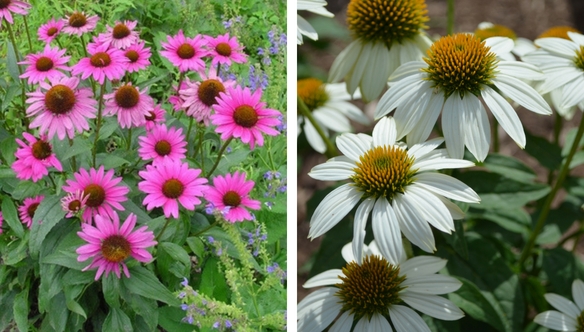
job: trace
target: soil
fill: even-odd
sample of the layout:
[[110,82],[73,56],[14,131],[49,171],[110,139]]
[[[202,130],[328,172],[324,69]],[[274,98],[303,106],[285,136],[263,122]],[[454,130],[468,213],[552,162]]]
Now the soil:
[[[455,27],[456,32],[474,31],[479,23],[486,21],[510,27],[518,36],[534,40],[540,33],[553,26],[565,25],[579,28],[582,32],[584,21],[577,21],[573,17],[584,17],[584,0],[492,0],[488,1],[474,0],[456,0],[455,5]],[[311,291],[301,287],[307,279],[308,272],[302,270],[307,261],[320,245],[320,239],[307,240],[309,225],[306,214],[306,202],[316,190],[324,188],[332,184],[319,181],[315,181],[306,175],[313,166],[325,162],[326,158],[319,154],[303,154],[303,164],[299,166],[298,181],[297,222],[298,233],[297,238],[298,249],[297,262],[299,271],[297,289],[298,302]],[[518,113],[525,128],[535,135],[551,138],[553,130],[553,116],[548,117],[537,115],[524,109],[518,109]],[[540,181],[545,182],[547,172],[530,156],[518,147],[504,132],[500,130],[499,135],[501,144],[500,153],[521,159],[538,173]],[[431,19],[429,33],[433,35],[445,35],[447,4],[446,0],[426,0]],[[327,71],[334,60],[334,55],[309,43],[299,47],[299,52],[311,63]],[[344,25],[347,0],[328,1],[327,9],[335,14],[335,20]],[[575,118],[563,126],[567,130],[578,126],[582,112],[577,112]],[[374,103],[363,106],[365,111],[373,119]],[[333,47],[343,49],[345,45],[335,42]],[[308,17],[307,12],[300,12],[304,18]],[[580,242],[577,247],[584,248],[584,242]],[[371,130],[356,126],[356,130]],[[565,137],[565,130],[561,136]],[[580,169],[579,174],[584,174]]]

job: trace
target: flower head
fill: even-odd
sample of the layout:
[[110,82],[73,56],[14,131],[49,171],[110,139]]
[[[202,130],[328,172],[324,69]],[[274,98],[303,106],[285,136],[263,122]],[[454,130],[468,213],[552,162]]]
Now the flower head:
[[52,146],[44,134],[38,139],[29,133],[23,132],[23,136],[27,143],[17,138],[16,141],[20,147],[15,153],[16,161],[12,164],[12,168],[16,174],[16,177],[22,180],[31,180],[35,183],[48,173],[48,167],[55,167],[58,171],[62,171],[62,165],[56,157],[52,150]]
[[165,117],[166,111],[159,105],[161,104],[156,104],[148,113],[145,117],[146,122],[145,123],[145,127],[147,131],[153,129],[157,124],[161,124],[165,122]]
[[115,177],[113,168],[106,173],[102,165],[98,170],[91,168],[88,173],[84,168],[73,174],[75,179],[68,179],[62,189],[69,193],[74,193],[78,191],[82,191],[84,195],[88,196],[86,203],[87,207],[83,213],[82,218],[87,223],[91,223],[92,218],[99,214],[105,217],[113,218],[114,212],[114,208],[123,212],[124,208],[120,203],[126,201],[129,188],[118,184],[122,181],[122,177]]
[[205,199],[217,209],[222,210],[228,207],[229,209],[224,218],[232,223],[247,220],[252,220],[252,216],[246,208],[257,210],[261,208],[261,204],[258,200],[253,200],[248,196],[254,186],[254,181],[245,181],[246,173],[235,172],[233,175],[229,174],[216,176],[213,180],[213,186],[208,189],[205,194]]
[[99,18],[97,15],[89,16],[82,12],[76,11],[69,16],[68,15],[64,21],[65,25],[62,30],[63,32],[71,35],[75,35],[80,36],[84,33],[91,32],[96,28]]
[[220,35],[214,38],[209,36],[205,36],[209,53],[208,55],[212,57],[212,66],[215,66],[223,64],[231,65],[232,61],[236,63],[245,63],[247,60],[247,56],[243,52],[244,47],[239,44],[235,36],[230,38],[229,33],[224,34],[226,35]]
[[447,299],[438,295],[455,291],[463,284],[451,276],[435,274],[446,265],[447,261],[436,257],[420,256],[408,260],[403,256],[397,261],[383,257],[377,248],[376,243],[372,242],[370,246],[365,245],[363,259],[355,257],[351,251],[351,244],[346,245],[341,252],[347,263],[342,269],[328,270],[308,280],[302,287],[333,286],[322,288],[310,294],[298,304],[298,330],[324,331],[340,313],[340,316],[332,326],[332,330],[349,331],[356,321],[355,331],[393,331],[388,320],[389,318],[398,332],[421,331],[429,331],[428,326],[414,309],[440,320],[457,320],[465,315],[456,305]]
[[29,97],[26,101],[30,106],[26,109],[27,116],[36,116],[30,125],[30,129],[39,127],[40,134],[48,133],[48,139],[52,139],[56,133],[60,140],[64,139],[65,137],[74,138],[76,132],[79,133],[89,129],[88,118],[95,118],[95,105],[97,104],[96,100],[92,98],[92,93],[91,88],[78,88],[79,78],[75,77],[63,77],[59,79],[49,79],[50,83],[41,81],[40,86],[35,92],[27,93]]
[[126,21],[122,22],[118,21],[114,26],[115,27],[108,26],[106,33],[102,34],[102,41],[106,43],[110,46],[119,49],[126,49],[137,42],[139,38],[138,32],[133,30],[137,26],[137,21]]
[[122,51],[114,48],[110,48],[107,43],[93,45],[92,47],[88,47],[88,51],[91,56],[86,58],[82,58],[77,64],[73,66],[72,73],[74,75],[79,75],[80,73],[82,79],[86,79],[91,76],[100,84],[104,84],[106,76],[110,80],[121,79],[125,73],[126,63],[130,61],[124,55]]
[[390,89],[384,95],[377,106],[375,117],[380,118],[397,108],[394,116],[398,130],[397,139],[407,136],[408,144],[423,142],[429,135],[442,109],[442,128],[448,152],[452,158],[462,159],[465,145],[478,161],[483,161],[488,153],[490,142],[490,130],[488,117],[480,97],[491,111],[501,126],[520,147],[524,147],[526,142],[525,135],[519,118],[505,97],[509,97],[521,105],[534,112],[541,114],[551,114],[551,108],[536,91],[518,78],[537,80],[543,79],[541,72],[534,66],[516,61],[497,60],[497,54],[509,52],[514,46],[512,39],[502,37],[493,37],[481,42],[476,36],[469,34],[457,34],[443,37],[433,44],[423,62],[415,61],[402,65],[390,78]]
[[33,219],[36,211],[41,202],[43,201],[44,197],[45,196],[41,195],[31,198],[24,198],[23,205],[18,208],[20,220],[24,224],[30,229],[32,226]]
[[165,159],[176,160],[181,160],[185,158],[187,153],[185,137],[182,133],[182,128],[176,128],[172,127],[168,129],[164,123],[156,126],[144,136],[139,136],[140,144],[138,151],[140,157],[145,160],[153,160],[153,165],[160,163]]
[[256,142],[260,147],[265,142],[262,133],[272,136],[276,136],[280,133],[273,127],[281,123],[277,118],[281,113],[276,110],[265,108],[265,103],[260,101],[262,92],[259,89],[252,93],[248,88],[236,87],[228,90],[228,94],[224,93],[220,93],[217,102],[219,104],[214,106],[216,113],[211,116],[212,123],[218,126],[216,131],[221,134],[221,139],[226,140],[232,137],[241,138],[242,143],[249,143],[251,149],[254,149]]
[[414,244],[427,252],[435,251],[434,238],[429,223],[439,230],[450,234],[454,229],[453,219],[459,219],[463,217],[461,210],[447,198],[469,203],[479,203],[479,197],[472,189],[457,179],[437,172],[441,169],[452,169],[474,166],[472,162],[449,158],[445,150],[436,148],[444,141],[440,138],[408,147],[397,142],[395,121],[391,118],[383,118],[375,126],[372,137],[364,134],[357,135],[348,133],[337,137],[337,146],[344,156],[333,158],[313,168],[309,174],[313,178],[324,181],[333,181],[349,179],[350,183],[344,184],[334,190],[321,201],[311,219],[309,237],[313,238],[322,235],[334,226],[350,211],[357,205],[353,242],[355,255],[359,258],[365,235],[365,227],[370,213],[372,212],[373,234],[384,256],[397,261],[403,251],[401,232]]
[[147,93],[134,86],[130,83],[118,87],[112,93],[104,95],[105,101],[105,106],[104,115],[117,115],[119,124],[121,128],[127,128],[142,126],[146,121],[145,117],[150,115],[150,112],[154,106],[154,101]]
[[38,35],[38,39],[48,44],[58,36],[62,29],[65,24],[63,20],[55,20],[53,17],[51,20],[44,24],[40,26],[37,33]]
[[187,115],[194,117],[197,121],[208,125],[210,116],[214,106],[217,105],[217,99],[220,93],[225,93],[227,89],[234,86],[235,82],[230,80],[225,81],[217,75],[217,71],[216,68],[211,66],[208,75],[200,72],[201,81],[193,82],[187,79],[186,83],[187,87],[179,91],[180,97],[183,101],[181,106]]
[[0,25],[4,18],[9,24],[14,24],[12,13],[23,15],[27,15],[28,11],[31,7],[31,5],[27,3],[22,1],[12,0],[2,0],[0,3]]
[[534,318],[534,322],[550,329],[561,331],[582,331],[584,328],[584,282],[577,279],[572,282],[572,294],[574,302],[571,301],[559,295],[552,293],[544,294],[545,299],[556,309],[560,311],[553,310],[547,311],[539,314]]
[[124,50],[124,55],[129,61],[125,63],[126,67],[126,71],[131,72],[137,72],[140,70],[147,68],[150,64],[149,58],[151,57],[151,52],[149,47],[145,47],[144,41],[143,43],[142,41],[131,45]]
[[66,218],[72,218],[77,214],[84,211],[85,208],[90,195],[85,194],[82,190],[77,190],[73,193],[69,193],[61,199],[61,205],[63,210],[67,212]]
[[76,233],[88,243],[83,245],[76,250],[78,256],[77,260],[81,262],[93,257],[92,263],[81,271],[97,268],[95,280],[98,280],[103,273],[107,277],[110,272],[114,272],[118,278],[121,278],[120,264],[126,277],[130,278],[130,273],[124,261],[130,256],[138,261],[146,263],[152,261],[152,255],[145,249],[157,244],[152,231],[147,230],[147,226],[142,226],[135,230],[137,218],[132,212],[121,225],[117,212],[111,216],[101,215],[95,215],[95,227],[89,224],[83,225],[81,232]]
[[180,72],[193,71],[200,71],[204,69],[205,65],[202,58],[209,53],[203,48],[206,44],[205,40],[200,34],[192,38],[185,37],[182,30],[180,30],[176,36],[168,36],[167,39],[168,43],[162,42],[161,45],[164,50],[159,53],[169,60],[173,65],[178,67]]
[[[298,0],[297,3],[297,10],[306,10],[311,12],[317,14],[327,17],[334,17],[334,14],[330,12],[324,8],[328,3],[324,0]],[[303,44],[303,35],[313,40],[318,40],[318,34],[310,24],[303,18],[297,14],[297,44]]]
[[56,46],[53,50],[48,43],[42,52],[34,54],[27,55],[25,61],[20,62],[18,63],[28,65],[25,71],[19,78],[28,78],[28,84],[35,84],[45,80],[46,79],[53,79],[55,80],[61,78],[66,77],[66,74],[59,70],[69,71],[71,68],[66,65],[70,58],[70,56],[64,56],[66,50],[59,50]]
[[207,179],[198,177],[202,171],[198,169],[190,169],[187,164],[177,160],[171,160],[167,159],[156,165],[147,165],[145,171],[140,171],[139,174],[144,180],[138,183],[138,189],[147,194],[143,202],[149,211],[156,207],[162,207],[164,213],[167,218],[171,216],[175,218],[179,217],[179,203],[188,210],[194,210],[195,206],[201,203],[200,198],[207,189]]

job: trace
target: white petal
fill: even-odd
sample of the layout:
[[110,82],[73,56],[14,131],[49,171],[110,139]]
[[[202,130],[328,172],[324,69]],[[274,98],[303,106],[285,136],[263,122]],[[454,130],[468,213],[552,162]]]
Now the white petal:
[[332,269],[321,273],[314,276],[305,282],[303,286],[305,288],[310,288],[322,286],[327,286],[342,283],[342,281],[339,277],[344,275],[341,269]]
[[[392,328],[387,320],[384,316],[378,314],[374,314],[371,319],[368,323],[368,331],[370,332],[381,331],[388,332],[392,332]],[[360,320],[365,320],[368,318],[363,318]]]
[[360,156],[362,156],[371,148],[366,144],[355,134],[346,133],[336,137],[336,144],[341,153],[342,153],[350,159],[354,161],[359,161]]
[[584,311],[584,282],[578,279],[577,279],[573,281],[572,286],[572,296],[580,311]]
[[400,265],[400,276],[404,275],[410,278],[435,274],[446,266],[447,260],[432,256],[417,256],[408,260]]
[[372,53],[370,57],[362,79],[360,85],[364,101],[371,101],[378,98],[382,91],[387,85],[387,81],[390,75],[390,64],[388,60],[389,56],[389,51],[383,43],[375,43],[371,50]]
[[400,139],[411,132],[413,128],[419,125],[421,119],[426,112],[433,95],[434,95],[431,82],[424,82],[420,88],[420,90],[416,97],[397,108],[394,116],[396,121],[398,132],[397,139]]
[[426,81],[423,80],[423,75],[419,73],[407,77],[392,86],[389,90],[385,92],[376,107],[375,114],[375,118],[378,119],[384,116],[403,104],[419,92],[420,88],[425,85]]
[[334,109],[331,108],[327,105],[325,105],[315,110],[314,110],[312,114],[319,124],[336,132],[343,133],[351,131],[351,126],[349,120]]
[[342,309],[342,304],[339,304],[338,297],[334,296],[338,289],[331,287],[320,289],[310,294],[298,304],[298,311],[297,315],[298,319],[298,331],[311,331],[319,332],[324,330],[331,324]]
[[430,332],[429,328],[422,318],[413,310],[407,307],[400,305],[392,305],[389,310],[389,314],[392,322],[397,332],[410,332],[414,331],[419,332]]
[[[371,43],[365,42],[358,60],[355,64],[351,72],[349,72],[347,79],[347,88],[349,93],[352,94],[359,86],[362,80],[368,78],[364,76],[365,69],[369,62],[372,56],[373,52],[373,46]],[[364,94],[366,91],[360,91]]]
[[419,247],[426,252],[433,253],[436,249],[433,235],[430,226],[419,212],[415,203],[408,195],[407,192],[404,194],[398,194],[395,196],[392,204],[399,223],[400,228],[404,235],[409,239],[411,243]]
[[442,109],[444,102],[444,96],[443,92],[439,91],[438,93],[433,93],[426,109],[423,114],[418,123],[407,135],[407,141],[409,146],[423,142],[429,137],[436,123]]
[[318,35],[314,28],[305,19],[298,15],[297,16],[297,27],[300,32],[304,35],[313,40],[318,40]]
[[551,304],[554,308],[562,312],[571,317],[575,318],[579,316],[581,312],[575,304],[571,301],[557,294],[551,293],[545,293],[544,296],[547,302]]
[[539,91],[543,94],[547,93],[551,91],[562,87],[572,81],[582,76],[581,70],[571,66],[565,66],[555,69],[545,69],[546,79],[543,84],[539,87]]
[[361,98],[361,94],[358,89],[354,94],[355,95],[350,95],[346,90],[346,83],[328,83],[324,86],[326,94],[330,97],[329,102],[331,101],[335,102],[340,101],[345,101],[350,100],[357,99]]
[[583,101],[584,97],[582,91],[584,88],[584,75],[582,75],[564,85],[562,93],[564,98],[562,105],[562,107],[566,108],[574,106]]
[[584,35],[583,35],[580,33],[570,31],[569,30],[568,35],[572,41],[573,40],[576,43],[580,45],[584,45]]
[[430,275],[413,277],[408,275],[406,279],[402,284],[403,286],[407,286],[408,291],[416,293],[427,294],[445,294],[453,292],[459,289],[463,285],[460,281],[450,276],[437,274]]
[[382,197],[377,200],[373,209],[372,226],[375,240],[379,249],[384,257],[392,264],[397,265],[405,257],[402,242],[399,223],[393,208],[387,200]]
[[[365,229],[368,218],[374,206],[375,202],[375,198],[367,198],[361,203],[357,209],[354,221],[354,231],[352,243],[352,252],[354,259],[357,263],[361,264],[365,246],[364,244],[366,233]],[[345,259],[348,263],[350,261],[345,258]]]
[[342,80],[351,70],[354,66],[358,59],[362,49],[362,45],[359,39],[354,41],[341,52],[334,61],[331,67],[329,74],[329,82],[338,82]]
[[555,55],[573,58],[576,53],[579,49],[578,45],[572,41],[561,38],[552,37],[550,38],[540,38],[535,40],[534,43],[538,46]]
[[453,221],[449,212],[439,199],[432,193],[425,189],[419,186],[414,186],[412,185],[407,187],[406,191],[409,195],[411,199],[416,201],[416,204],[420,212],[431,225],[443,232],[450,234],[454,229]]
[[538,50],[537,49],[531,40],[524,38],[520,37],[515,40],[515,45],[512,51],[515,54],[520,57],[521,57],[527,54],[536,50]]
[[395,145],[396,139],[396,124],[395,120],[391,117],[383,117],[375,126],[372,133],[373,141],[373,146],[390,146]]
[[452,217],[452,219],[457,220],[464,219],[465,217],[465,213],[455,204],[446,198],[440,195],[436,195],[437,198],[440,199],[449,211]]
[[465,144],[476,159],[481,162],[485,159],[488,153],[490,144],[490,130],[489,121],[483,106],[478,98],[471,94],[467,94],[463,99],[463,105],[462,110],[466,113],[462,116],[465,120],[464,127]]
[[432,317],[448,321],[457,320],[463,317],[464,313],[453,303],[449,299],[434,295],[410,293],[406,291],[399,295],[402,300],[415,309]]
[[461,181],[453,177],[444,174],[432,172],[420,173],[415,175],[415,182],[410,186],[419,186],[436,194],[444,196],[454,200],[470,203],[480,203],[480,198],[474,190]]
[[412,75],[421,73],[421,69],[428,67],[427,63],[420,61],[411,61],[404,63],[400,66],[393,72],[389,78],[389,82],[397,82],[400,80]]
[[353,187],[352,184],[344,184],[331,192],[320,202],[313,215],[310,223],[309,238],[314,238],[322,235],[333,227],[344,217],[349,213],[354,206],[358,203],[361,198],[362,194]]
[[[310,121],[305,118],[305,124],[303,130],[307,139],[312,148],[316,151],[322,154],[326,151],[326,146],[322,138]],[[327,130],[323,128],[323,130],[326,134]]]
[[422,158],[415,161],[414,165],[412,167],[420,172],[429,171],[433,171],[443,169],[448,169],[465,168],[475,166],[475,164],[467,160],[447,158],[448,153],[441,149],[430,152]]
[[451,157],[457,159],[462,159],[464,154],[464,137],[463,124],[464,120],[463,115],[464,113],[462,108],[463,104],[458,95],[454,94],[446,99],[443,109],[442,120],[441,122],[447,149]]
[[422,143],[416,144],[412,146],[408,149],[408,155],[418,159],[422,158],[432,151],[434,150],[444,142],[443,138],[438,137]]
[[353,323],[354,317],[347,311],[341,315],[333,325],[329,331],[332,332],[350,332]]
[[481,92],[481,96],[498,122],[508,135],[523,149],[526,143],[526,139],[522,124],[514,109],[504,97],[489,87],[485,87]]
[[564,314],[556,311],[547,311],[537,315],[534,319],[534,322],[543,326],[554,330],[563,331],[577,331],[577,323],[575,319]]
[[489,37],[491,38],[486,38],[484,41],[486,46],[490,47],[492,52],[499,56],[500,55],[511,52],[514,46],[514,43],[512,39],[505,37]]
[[523,62],[517,61],[500,61],[497,65],[497,69],[502,73],[506,75],[523,79],[530,80],[542,80],[546,78],[542,71],[535,66],[531,64]]
[[496,87],[500,89],[504,94],[525,108],[539,114],[548,115],[552,113],[551,109],[545,100],[531,87],[525,83],[515,78],[501,74],[492,80]]
[[356,106],[348,102],[340,101],[331,101],[326,104],[330,107],[343,114],[349,118],[359,123],[367,125],[371,123],[370,119],[363,112],[363,111]]
[[349,178],[355,174],[354,169],[356,167],[355,163],[350,161],[336,160],[330,160],[325,163],[320,164],[312,168],[312,170],[307,174],[312,178],[323,181],[336,181],[345,180]]

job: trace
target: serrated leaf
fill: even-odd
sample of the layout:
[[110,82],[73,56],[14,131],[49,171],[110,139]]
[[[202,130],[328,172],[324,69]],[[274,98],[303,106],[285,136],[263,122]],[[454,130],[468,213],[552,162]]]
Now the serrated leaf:
[[131,292],[147,298],[158,300],[173,306],[181,305],[177,298],[164,286],[152,272],[140,266],[129,267],[131,277],[122,279],[123,285]]

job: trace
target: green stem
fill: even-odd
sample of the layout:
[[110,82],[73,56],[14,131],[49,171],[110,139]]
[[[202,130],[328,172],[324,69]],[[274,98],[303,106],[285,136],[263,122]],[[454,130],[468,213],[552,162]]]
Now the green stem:
[[450,35],[454,34],[454,7],[454,0],[448,0],[447,5],[447,34]]
[[[73,172],[77,172],[77,169],[76,156],[73,156],[72,159],[72,166]],[[69,144],[71,148],[73,145],[73,139],[69,138]]]
[[31,53],[32,55],[33,49],[30,34],[28,25],[27,20],[27,16],[25,15],[23,16],[26,32],[27,37],[29,46],[29,53]]
[[322,129],[306,105],[300,97],[297,97],[298,108],[301,114],[307,118],[312,124],[315,128],[318,133],[325,143],[327,148],[325,154],[328,158],[332,158],[338,155],[337,151],[335,147],[329,138]]
[[198,236],[204,233],[210,229],[214,227],[219,224],[219,220],[217,218],[217,220],[208,226],[203,229],[203,230],[197,232],[192,236]]
[[100,87],[100,94],[98,108],[98,113],[96,121],[96,125],[94,142],[92,154],[93,167],[96,167],[96,160],[97,146],[102,119],[102,112],[103,98],[105,86],[105,81]]
[[189,145],[189,141],[192,127],[194,120],[194,118],[192,117],[190,117],[189,126],[187,131],[186,138],[187,145]]
[[[218,154],[216,161],[211,169],[208,173],[206,177],[209,178],[215,170],[217,167],[225,150],[230,143],[233,139],[233,136],[226,141],[225,142],[219,151]],[[203,164],[204,160],[202,163]]]
[[165,223],[162,229],[158,235],[156,236],[155,240],[158,242],[161,237],[165,231],[170,222],[170,218],[167,218]]
[[[22,70],[19,64],[20,60],[18,52],[18,48],[16,42],[13,31],[10,24],[5,20],[5,25],[9,33],[9,37],[13,46],[16,60],[17,64],[17,68],[20,76],[22,75]],[[25,128],[28,129],[29,125],[28,116],[27,118],[25,109],[26,93],[26,89],[25,91],[26,84],[25,80],[21,78],[21,88],[22,110],[23,114],[22,118]]]
[[129,151],[131,146],[132,136],[132,128],[130,127],[128,131],[127,149]]
[[55,190],[56,193],[57,188],[56,184],[53,178],[49,172],[48,176]]
[[537,237],[543,229],[547,217],[550,211],[553,200],[559,190],[560,190],[565,179],[569,173],[571,161],[578,148],[579,143],[584,133],[584,115],[580,122],[576,136],[572,144],[570,151],[563,164],[558,177],[550,193],[549,193],[541,211],[535,226],[521,255],[518,263],[520,268],[523,268],[523,265],[528,257],[531,253],[535,244]]

